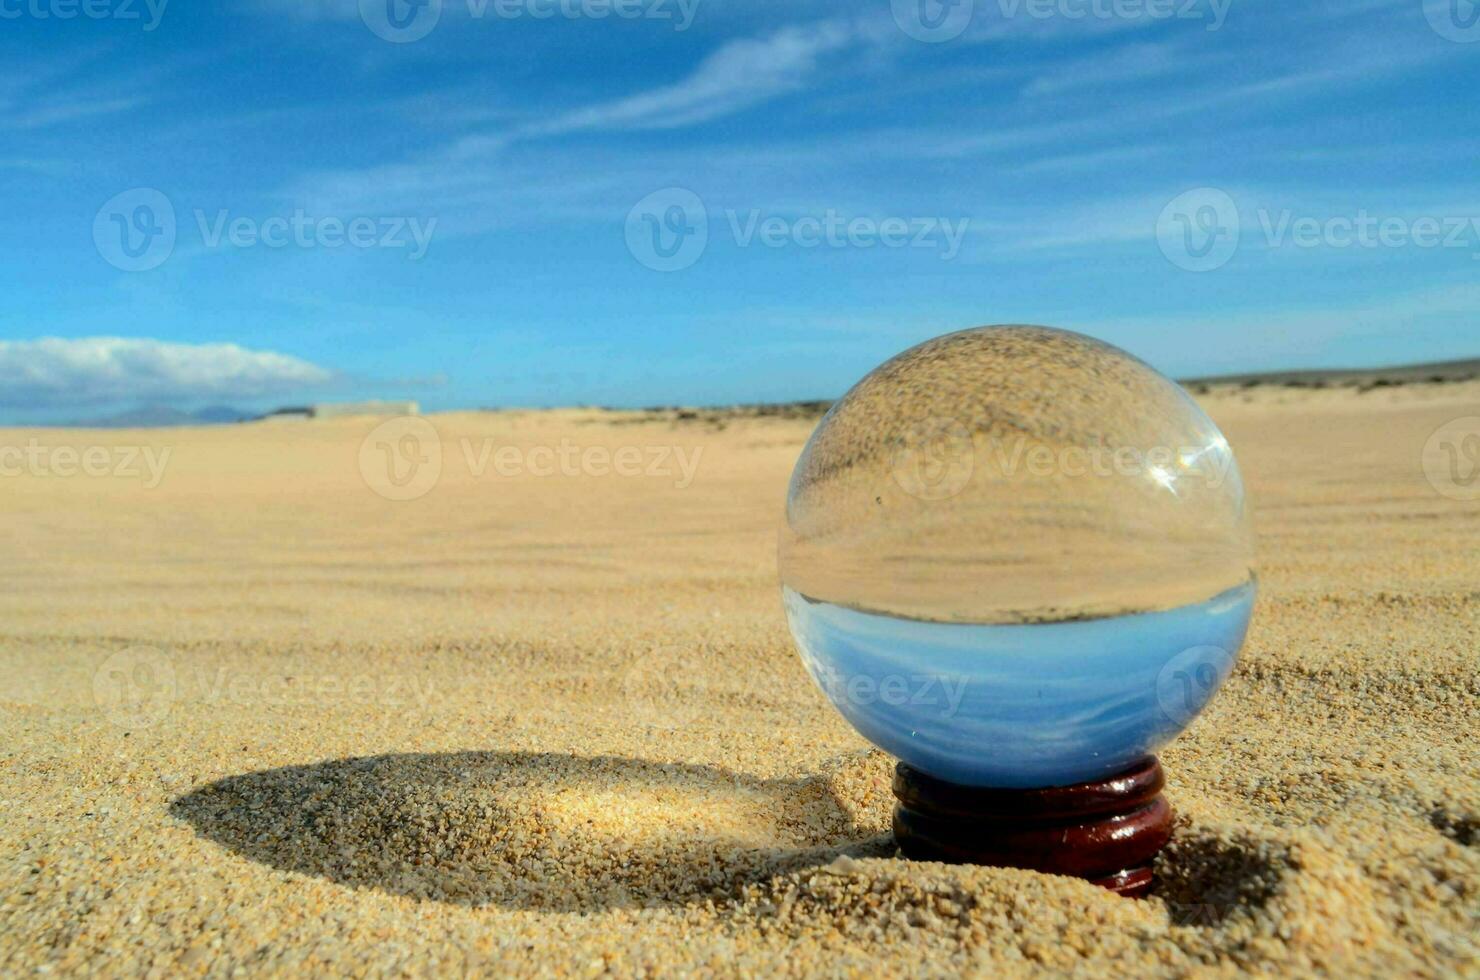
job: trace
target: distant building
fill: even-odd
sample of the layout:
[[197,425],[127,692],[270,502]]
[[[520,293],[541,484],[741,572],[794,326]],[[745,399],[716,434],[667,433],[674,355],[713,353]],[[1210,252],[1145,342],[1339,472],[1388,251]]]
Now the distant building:
[[419,404],[414,401],[368,401],[364,402],[322,403],[310,406],[309,411],[311,417],[316,419],[335,418],[351,416],[402,416],[419,414]]
[[312,408],[308,406],[296,406],[279,408],[260,417],[257,421],[306,420],[312,418]]
[[359,416],[402,416],[419,414],[419,404],[414,401],[367,401],[363,402],[323,403],[306,406],[291,406],[278,409],[263,416],[261,420],[291,420],[326,419]]

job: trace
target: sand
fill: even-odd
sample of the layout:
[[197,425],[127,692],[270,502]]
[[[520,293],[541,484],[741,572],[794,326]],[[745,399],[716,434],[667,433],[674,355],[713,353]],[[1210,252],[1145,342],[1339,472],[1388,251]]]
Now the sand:
[[[869,750],[807,681],[786,630],[775,577],[776,531],[789,471],[812,425],[799,418],[587,412],[436,414],[442,468],[401,429],[363,419],[137,432],[7,431],[0,446],[36,446],[43,457],[0,479],[5,511],[0,606],[0,974],[299,975],[311,970],[380,975],[701,973],[1211,975],[1215,974],[1480,975],[1480,788],[1474,747],[1480,726],[1480,488],[1443,479],[1443,444],[1480,429],[1480,385],[1469,382],[1358,390],[1216,389],[1201,399],[1236,447],[1255,507],[1263,591],[1240,666],[1208,712],[1162,755],[1179,821],[1152,899],[1127,901],[1078,881],[1022,871],[905,863],[888,840],[890,760]],[[70,475],[63,447],[92,448],[93,475]],[[427,460],[388,481],[382,453]],[[141,451],[171,452],[155,486]]]

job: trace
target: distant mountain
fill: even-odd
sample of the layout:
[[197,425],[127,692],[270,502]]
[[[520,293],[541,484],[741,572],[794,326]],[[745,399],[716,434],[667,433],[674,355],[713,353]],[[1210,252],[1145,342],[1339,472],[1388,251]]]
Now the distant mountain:
[[228,406],[209,406],[193,412],[186,412],[164,405],[146,405],[110,416],[66,423],[65,428],[151,428],[224,424],[231,424],[254,418],[257,414],[245,412]]
[[1182,380],[1182,384],[1195,390],[1205,390],[1215,386],[1231,386],[1252,387],[1263,385],[1312,388],[1347,387],[1366,389],[1416,383],[1445,383],[1480,379],[1480,358],[1365,369],[1318,369],[1201,377]]
[[230,406],[216,405],[203,408],[189,414],[199,423],[206,424],[230,424],[257,418],[259,413],[248,413]]

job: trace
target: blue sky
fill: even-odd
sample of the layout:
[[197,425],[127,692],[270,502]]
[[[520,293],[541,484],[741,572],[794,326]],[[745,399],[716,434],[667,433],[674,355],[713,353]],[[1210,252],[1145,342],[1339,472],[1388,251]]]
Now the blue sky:
[[1318,366],[1360,366],[1480,355],[1480,13],[1470,0],[962,0],[948,8],[930,0],[443,0],[418,8],[399,0],[0,0],[0,418],[23,422],[91,416],[140,403],[270,405],[367,396],[415,398],[431,409],[501,405],[726,403],[835,396],[887,356],[939,332],[989,322],[1041,322],[1101,335],[1177,375]]

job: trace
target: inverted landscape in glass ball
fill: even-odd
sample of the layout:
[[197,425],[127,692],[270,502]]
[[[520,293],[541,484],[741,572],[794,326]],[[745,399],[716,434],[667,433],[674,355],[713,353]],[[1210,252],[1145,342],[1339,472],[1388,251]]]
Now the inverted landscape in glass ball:
[[874,744],[926,774],[965,786],[1023,788],[1067,785],[1121,773],[1173,738],[1201,711],[1230,672],[1247,629],[1255,595],[1251,536],[1240,475],[1227,440],[1186,391],[1131,354],[1086,336],[1043,327],[1005,326],[972,329],[936,338],[900,354],[865,377],[828,411],[804,450],[792,476],[779,548],[783,592],[789,623],[809,672],[849,722]]

